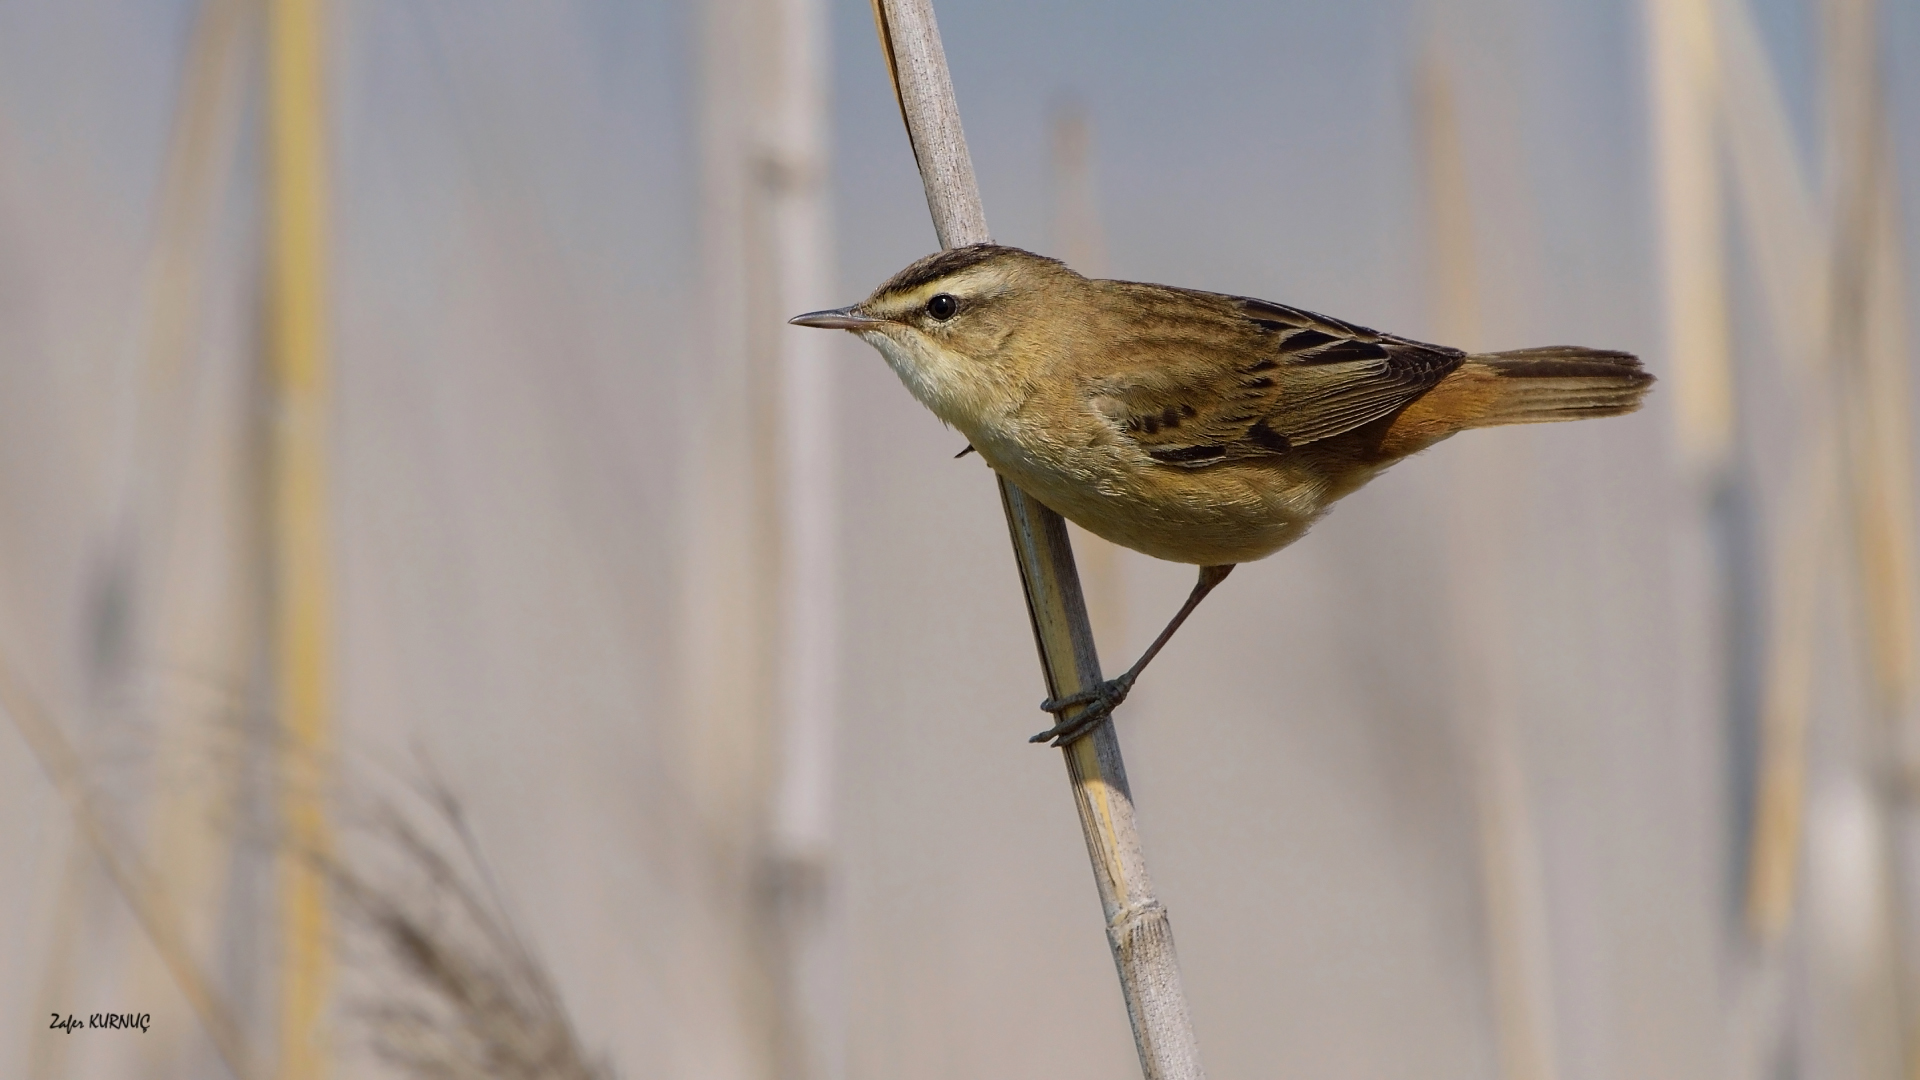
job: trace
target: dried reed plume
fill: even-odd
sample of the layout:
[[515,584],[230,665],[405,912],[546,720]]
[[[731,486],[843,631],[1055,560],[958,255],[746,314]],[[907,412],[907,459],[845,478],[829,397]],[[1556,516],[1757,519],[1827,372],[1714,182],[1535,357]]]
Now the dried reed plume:
[[344,924],[346,960],[362,987],[347,996],[346,1025],[363,1035],[376,1056],[406,1077],[518,1080],[614,1080],[612,1067],[587,1055],[551,979],[513,926],[456,799],[439,784],[425,784],[419,792],[431,808],[429,830],[390,801],[375,805],[351,866],[346,855],[325,859]]

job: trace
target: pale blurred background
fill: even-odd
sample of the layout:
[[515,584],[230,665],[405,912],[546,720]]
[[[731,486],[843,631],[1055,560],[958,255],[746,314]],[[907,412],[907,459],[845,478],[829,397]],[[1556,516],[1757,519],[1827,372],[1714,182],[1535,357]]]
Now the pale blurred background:
[[[405,989],[361,969],[348,917],[291,849],[370,867],[366,808],[437,782],[459,800],[497,903],[549,976],[580,1043],[624,1078],[1128,1077],[1138,1070],[1058,752],[1027,746],[1044,689],[992,478],[862,344],[781,325],[787,314],[851,301],[936,243],[867,6],[852,0],[512,3],[459,0],[0,0],[0,711],[0,1077],[385,1077],[357,1005]],[[1202,1052],[1214,1077],[1763,1080],[1920,1078],[1920,741],[1915,726],[1912,260],[1920,235],[1920,7],[1907,0],[1243,0],[1161,5],[943,0],[941,25],[994,236],[1106,274],[1267,297],[1395,332],[1489,350],[1564,342],[1638,351],[1663,381],[1630,419],[1471,434],[1395,468],[1281,555],[1238,571],[1179,636],[1119,716],[1149,859],[1172,918]],[[1186,593],[1192,570],[1083,544],[1081,555],[1108,669],[1128,663]],[[47,1030],[50,1013],[151,1012],[148,1032]]]

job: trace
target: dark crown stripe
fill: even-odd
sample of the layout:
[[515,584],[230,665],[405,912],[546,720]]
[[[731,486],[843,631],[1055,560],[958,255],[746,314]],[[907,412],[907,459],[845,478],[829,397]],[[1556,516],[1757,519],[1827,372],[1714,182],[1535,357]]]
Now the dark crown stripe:
[[934,281],[1001,256],[1014,255],[1039,262],[1054,263],[1058,261],[1013,247],[993,244],[978,244],[941,251],[923,258],[906,267],[880,287],[878,294],[910,292]]

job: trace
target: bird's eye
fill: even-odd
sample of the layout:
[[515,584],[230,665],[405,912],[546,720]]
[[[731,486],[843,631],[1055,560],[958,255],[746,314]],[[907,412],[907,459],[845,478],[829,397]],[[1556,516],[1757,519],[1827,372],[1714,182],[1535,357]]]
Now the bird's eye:
[[942,293],[934,296],[927,302],[926,310],[933,319],[940,321],[948,320],[957,312],[959,305],[958,299],[949,294]]

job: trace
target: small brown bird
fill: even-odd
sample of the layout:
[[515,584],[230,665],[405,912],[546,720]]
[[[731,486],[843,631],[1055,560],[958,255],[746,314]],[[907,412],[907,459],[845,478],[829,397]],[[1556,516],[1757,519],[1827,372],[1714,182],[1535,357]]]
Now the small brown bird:
[[1093,689],[1042,703],[1056,715],[1083,703],[1088,709],[1033,738],[1061,743],[1078,737],[1125,699],[1138,676],[1210,590],[1238,563],[1260,559],[1295,541],[1336,502],[1396,462],[1466,428],[1614,416],[1636,410],[1653,379],[1630,353],[1561,346],[1478,355],[1396,337],[1277,303],[1160,285],[1084,278],[1056,260],[1011,247],[983,244],[944,251],[911,264],[855,306],[796,316],[792,324],[851,331],[876,347],[918,400],[966,437],[989,465],[1039,501],[1098,536],[1157,558],[1200,565],[1199,581],[1181,609],[1131,669]]

